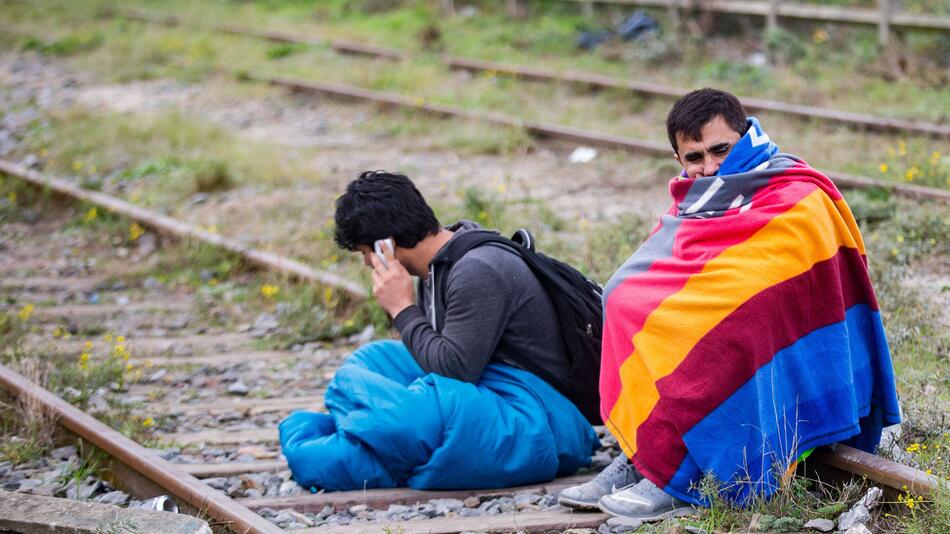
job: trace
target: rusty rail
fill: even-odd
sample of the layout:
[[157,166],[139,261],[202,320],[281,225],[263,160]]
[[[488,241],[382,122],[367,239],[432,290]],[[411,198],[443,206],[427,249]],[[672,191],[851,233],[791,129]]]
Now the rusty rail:
[[[451,117],[486,122],[512,128],[521,128],[537,137],[584,144],[603,148],[623,150],[662,157],[670,156],[671,151],[669,145],[597,132],[561,125],[527,121],[500,113],[473,111],[442,104],[426,102],[425,99],[371,90],[339,83],[323,82],[286,77],[272,77],[244,73],[243,78],[293,90],[373,102],[385,106],[411,109],[443,117]],[[882,188],[900,196],[924,200],[950,201],[950,190],[894,183],[868,177],[831,171],[825,174],[839,186],[846,188]]]
[[[0,386],[16,398],[33,400],[44,410],[55,417],[59,425],[100,449],[112,458],[193,508],[209,515],[217,521],[228,525],[230,529],[240,534],[276,534],[283,531],[252,511],[206,485],[145,448],[5,366],[0,365]],[[141,497],[149,497],[153,495],[137,495]]]
[[[566,83],[597,89],[624,90],[652,97],[677,99],[687,93],[687,89],[649,82],[620,79],[594,73],[568,70],[562,71],[509,64],[457,56],[443,55],[439,62],[452,69],[503,75],[532,81]],[[110,15],[165,25],[208,29],[224,33],[261,38],[275,42],[304,44],[314,46],[327,46],[339,52],[398,61],[412,59],[411,54],[404,50],[361,42],[314,37],[277,30],[260,29],[229,23],[205,26],[190,23],[174,15],[152,13],[140,10],[123,10],[106,13]],[[950,138],[950,125],[909,119],[881,117],[873,115],[750,97],[739,97],[746,109],[784,114],[807,119],[819,119],[874,131],[915,133],[940,138]]]
[[16,177],[33,185],[73,199],[90,203],[133,220],[154,231],[180,239],[191,239],[214,246],[238,255],[250,265],[280,273],[302,281],[322,284],[338,288],[359,299],[365,299],[368,294],[362,285],[331,273],[314,269],[298,261],[270,252],[255,249],[237,240],[225,237],[100,192],[87,190],[62,179],[42,174],[7,160],[0,159],[0,173]]

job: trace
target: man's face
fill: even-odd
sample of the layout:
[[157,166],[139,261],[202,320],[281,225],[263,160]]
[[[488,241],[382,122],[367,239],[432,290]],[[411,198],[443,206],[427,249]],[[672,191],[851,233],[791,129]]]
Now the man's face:
[[679,151],[673,156],[684,168],[689,178],[715,175],[733,147],[741,138],[740,134],[729,126],[721,116],[717,116],[703,126],[700,140],[696,141],[686,138],[680,133],[675,134]]
[[357,249],[363,256],[364,261],[364,265],[371,268],[373,267],[371,260],[372,255],[375,254],[373,247],[366,245],[358,245]]

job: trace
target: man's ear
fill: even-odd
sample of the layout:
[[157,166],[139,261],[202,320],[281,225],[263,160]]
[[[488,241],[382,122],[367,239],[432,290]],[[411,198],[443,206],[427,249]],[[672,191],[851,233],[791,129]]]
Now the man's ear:
[[685,168],[685,166],[682,162],[677,152],[674,152],[672,155],[673,159],[678,163]]

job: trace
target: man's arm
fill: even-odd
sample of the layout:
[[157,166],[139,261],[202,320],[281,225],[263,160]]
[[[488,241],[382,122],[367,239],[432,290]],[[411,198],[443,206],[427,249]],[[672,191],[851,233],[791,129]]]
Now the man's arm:
[[454,265],[447,281],[446,314],[443,328],[441,333],[435,331],[419,305],[409,306],[396,316],[394,323],[401,334],[403,341],[423,370],[468,382],[475,382],[480,378],[506,327],[512,313],[509,289],[499,274],[487,264],[476,258],[463,258]]

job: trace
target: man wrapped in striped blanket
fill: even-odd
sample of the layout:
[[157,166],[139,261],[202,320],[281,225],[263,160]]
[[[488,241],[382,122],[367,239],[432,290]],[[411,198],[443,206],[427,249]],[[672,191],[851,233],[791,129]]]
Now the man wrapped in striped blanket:
[[813,448],[841,442],[873,453],[884,427],[900,422],[893,369],[877,302],[869,278],[865,248],[858,226],[844,199],[831,180],[795,156],[783,154],[732,94],[706,88],[686,95],[672,108],[667,123],[671,144],[684,172],[669,183],[673,204],[646,241],[614,275],[603,291],[605,318],[600,389],[602,417],[625,453],[592,482],[563,491],[560,502],[576,508],[599,508],[614,515],[650,520],[691,513],[706,500],[697,487],[705,476],[714,477],[722,495],[741,505],[753,496],[771,496],[788,467]]

